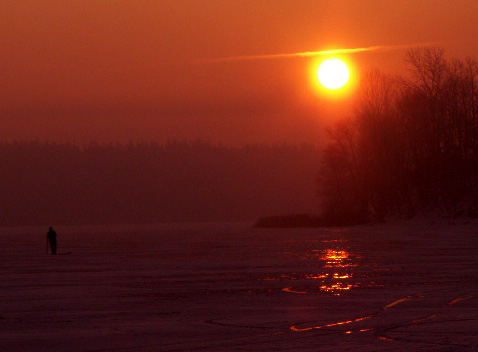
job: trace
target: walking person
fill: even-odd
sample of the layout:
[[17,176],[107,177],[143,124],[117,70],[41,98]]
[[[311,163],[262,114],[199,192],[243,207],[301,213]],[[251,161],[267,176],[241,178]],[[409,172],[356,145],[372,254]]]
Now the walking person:
[[51,250],[51,254],[53,255],[56,255],[57,247],[57,238],[56,240],[57,235],[56,233],[50,225],[49,230],[47,233],[47,242]]

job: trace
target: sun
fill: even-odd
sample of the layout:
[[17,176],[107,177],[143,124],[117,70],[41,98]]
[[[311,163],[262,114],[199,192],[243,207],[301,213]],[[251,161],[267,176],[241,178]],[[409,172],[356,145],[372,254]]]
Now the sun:
[[321,85],[328,89],[332,90],[336,90],[341,88],[345,86],[349,81],[350,77],[350,71],[347,65],[343,60],[336,58],[330,58],[325,60],[319,65],[318,72],[318,79]]

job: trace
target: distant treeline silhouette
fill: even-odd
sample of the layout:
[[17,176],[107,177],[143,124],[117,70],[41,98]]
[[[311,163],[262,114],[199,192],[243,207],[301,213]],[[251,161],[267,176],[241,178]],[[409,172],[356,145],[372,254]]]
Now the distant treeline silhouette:
[[234,220],[254,220],[260,216],[271,214],[304,212],[314,209],[316,200],[313,193],[319,160],[318,148],[308,145],[253,145],[241,147],[217,146],[199,142],[174,142],[163,145],[154,144],[102,145],[93,143],[85,147],[64,143],[13,142],[0,144],[1,171],[0,176],[1,199],[0,204],[0,225],[39,225],[62,224],[129,223],[184,222]]
[[478,207],[478,64],[473,60],[448,60],[440,48],[428,48],[409,51],[405,57],[412,72],[409,77],[390,77],[378,72],[371,72],[363,81],[357,113],[353,119],[340,122],[329,131],[333,141],[323,153],[324,170],[320,178],[320,190],[324,204],[324,216],[328,219],[366,221],[372,219],[381,221],[392,214],[401,214],[410,218],[419,212],[437,212],[450,216],[477,216]]

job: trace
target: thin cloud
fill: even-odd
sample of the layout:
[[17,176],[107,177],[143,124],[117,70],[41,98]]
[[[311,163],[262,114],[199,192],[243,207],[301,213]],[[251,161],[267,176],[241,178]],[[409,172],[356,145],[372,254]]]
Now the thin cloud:
[[419,44],[391,45],[385,46],[376,46],[353,48],[347,48],[327,50],[292,53],[270,54],[238,56],[232,56],[199,60],[200,63],[215,63],[239,61],[271,59],[290,58],[312,57],[316,56],[336,54],[350,54],[371,51],[387,51],[404,49],[427,46],[437,44],[435,43],[421,43]]

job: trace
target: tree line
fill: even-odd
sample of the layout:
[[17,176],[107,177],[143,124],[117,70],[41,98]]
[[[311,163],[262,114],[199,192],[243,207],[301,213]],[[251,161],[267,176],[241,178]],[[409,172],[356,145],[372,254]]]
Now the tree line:
[[406,54],[406,61],[410,69],[410,75],[403,77],[390,76],[377,71],[371,72],[364,78],[356,113],[352,119],[340,122],[328,130],[332,141],[323,152],[323,171],[320,176],[319,183],[325,218],[347,222],[362,222],[375,219],[381,221],[392,215],[411,217],[423,212],[435,212],[449,216],[477,216],[478,211],[478,64],[474,59],[449,60],[441,48],[413,49]]
[[139,143],[102,145],[94,143],[84,147],[69,143],[5,142],[0,144],[0,225],[25,225],[123,223],[191,222],[207,221],[253,220],[261,216],[278,213],[305,212],[315,207],[314,189],[319,155],[319,149],[310,145],[252,145],[241,147],[229,147],[198,142],[172,142],[164,145]]

